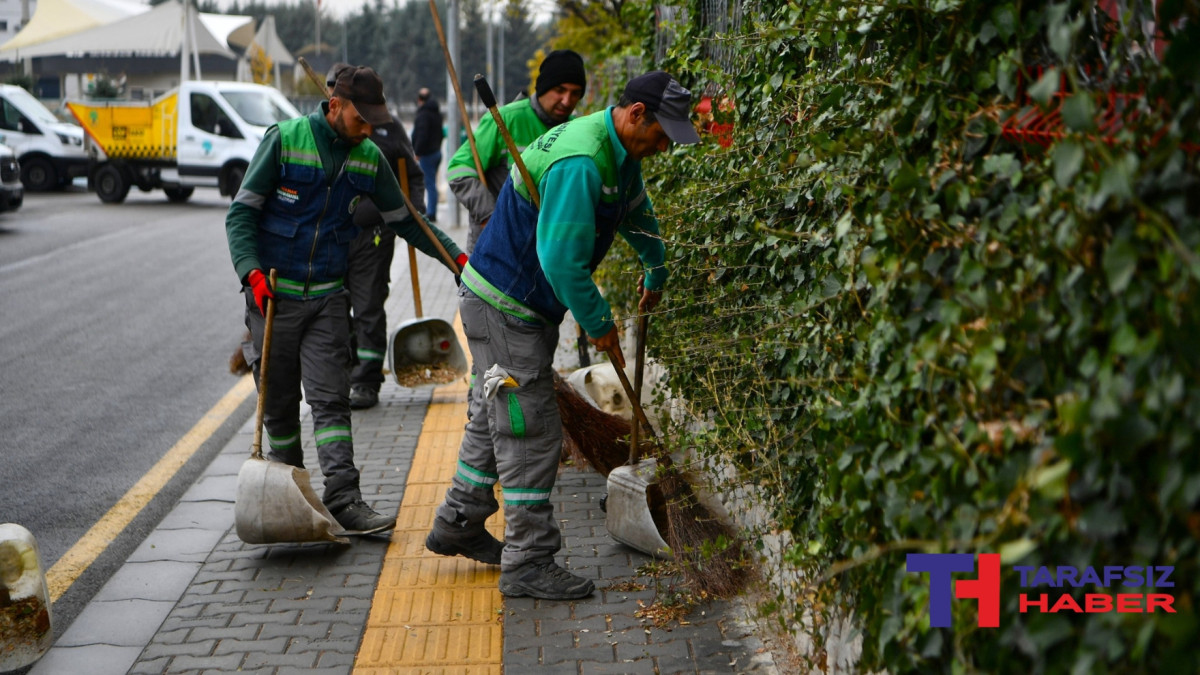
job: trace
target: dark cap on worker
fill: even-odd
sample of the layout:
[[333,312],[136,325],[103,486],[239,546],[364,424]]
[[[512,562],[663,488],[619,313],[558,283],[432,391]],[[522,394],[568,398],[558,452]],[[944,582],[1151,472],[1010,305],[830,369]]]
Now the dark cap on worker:
[[383,92],[382,80],[372,68],[364,66],[351,66],[341,70],[337,74],[332,96],[350,101],[366,121],[375,127],[389,123],[391,119]]
[[698,143],[700,139],[690,119],[691,107],[691,92],[683,87],[668,73],[661,71],[653,71],[629,80],[624,90],[624,97],[632,103],[639,102],[644,104],[647,110],[653,113],[670,139],[678,144],[691,144]]
[[336,85],[337,75],[344,69],[353,67],[351,65],[343,62],[337,62],[332,65],[327,73],[326,80],[326,86],[331,89]]
[[535,82],[535,92],[537,96],[541,96],[555,87],[565,83],[579,85],[586,91],[586,74],[582,57],[577,53],[571,50],[555,50],[547,54],[540,65],[539,73]]

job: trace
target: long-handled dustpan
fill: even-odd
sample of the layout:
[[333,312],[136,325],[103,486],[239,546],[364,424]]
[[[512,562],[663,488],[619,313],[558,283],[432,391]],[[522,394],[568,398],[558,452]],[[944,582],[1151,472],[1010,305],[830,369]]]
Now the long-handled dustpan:
[[641,406],[641,390],[648,316],[642,313],[638,318],[637,349],[635,371],[635,385],[631,388],[623,370],[614,363],[614,367],[629,399],[635,415],[630,434],[630,455],[628,464],[613,469],[607,477],[606,528],[614,539],[648,555],[666,559],[672,558],[672,551],[665,539],[667,524],[664,493],[658,485],[658,464],[655,458],[640,459],[640,426],[644,425],[647,433],[654,441],[654,433]]
[[[254,437],[250,457],[239,470],[235,498],[235,519],[237,536],[245,543],[260,544],[295,542],[332,542],[348,544],[349,540],[340,536],[344,531],[312,489],[307,471],[285,464],[266,460],[262,453],[262,430],[267,390],[269,358],[275,308],[275,300],[268,300],[259,375],[259,386]],[[271,289],[275,288],[276,270],[270,272]]]
[[[423,318],[419,280],[414,247],[409,243],[408,250],[414,301],[415,318],[399,324],[391,336],[389,355],[389,365],[396,383],[409,388],[425,388],[446,384],[465,375],[470,366],[452,325],[443,319],[435,318]],[[400,158],[397,173],[403,194],[408,195],[409,189],[405,159]],[[431,234],[430,239],[441,249],[441,243]],[[414,213],[414,218],[420,218],[419,214]]]

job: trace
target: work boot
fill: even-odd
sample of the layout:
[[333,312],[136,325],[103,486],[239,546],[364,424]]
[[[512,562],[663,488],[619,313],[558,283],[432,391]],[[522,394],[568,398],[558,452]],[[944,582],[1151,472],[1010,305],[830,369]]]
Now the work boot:
[[362,500],[357,499],[333,514],[335,518],[348,535],[366,535],[391,530],[396,526],[396,519],[377,513]]
[[474,535],[460,538],[454,538],[443,535],[439,536],[436,531],[430,531],[424,544],[428,550],[439,555],[450,556],[460,555],[486,564],[497,565],[501,564],[501,554],[505,544],[498,540],[485,529]]
[[363,386],[356,386],[351,388],[350,397],[350,409],[368,409],[377,405],[379,400],[378,392]]
[[592,594],[595,589],[593,582],[570,573],[558,565],[550,557],[525,563],[515,569],[501,571],[499,589],[502,594],[509,597],[531,597],[550,600],[568,600],[584,598]]

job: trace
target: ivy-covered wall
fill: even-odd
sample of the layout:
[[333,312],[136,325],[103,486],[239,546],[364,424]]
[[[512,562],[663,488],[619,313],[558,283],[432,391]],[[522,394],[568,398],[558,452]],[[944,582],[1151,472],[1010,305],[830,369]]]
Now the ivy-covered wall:
[[[1200,6],[1191,2],[1125,0],[1047,4],[989,0],[763,0],[743,5],[740,28],[715,32],[711,0],[693,0],[663,67],[695,91],[713,93],[716,122],[734,124],[728,148],[715,137],[646,162],[674,276],[652,325],[650,352],[668,368],[671,385],[707,430],[671,434],[678,446],[737,465],[740,483],[757,485],[776,528],[793,536],[787,559],[812,582],[811,594],[779,587],[776,609],[787,624],[807,610],[851,609],[864,638],[860,669],[896,672],[1200,672],[1196,602],[1200,588],[1200,154]],[[1018,594],[1143,593],[1144,588],[1022,588],[1013,566],[1173,565],[1174,613],[1019,613]],[[975,601],[954,601],[952,630],[928,627],[928,576],[905,572],[906,553],[998,553],[1003,556],[1000,628],[977,628]],[[613,294],[628,286],[629,262],[606,268]],[[653,63],[654,34],[647,29],[645,64]],[[1147,36],[1146,21],[1155,21],[1162,40]]]

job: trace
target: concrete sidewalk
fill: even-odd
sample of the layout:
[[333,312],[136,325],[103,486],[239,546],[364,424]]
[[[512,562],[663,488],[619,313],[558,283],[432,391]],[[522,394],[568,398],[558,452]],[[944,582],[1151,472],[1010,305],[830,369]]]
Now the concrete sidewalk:
[[[249,420],[170,513],[99,592],[31,673],[38,675],[189,673],[709,673],[776,672],[770,654],[743,619],[741,604],[720,602],[696,608],[683,623],[661,628],[635,616],[670,580],[639,578],[637,569],[650,559],[610,539],[599,504],[606,481],[594,472],[563,468],[553,496],[564,538],[559,564],[596,581],[597,593],[581,601],[559,602],[503,598],[494,588],[499,568],[429,554],[419,544],[429,523],[406,522],[406,515],[420,514],[409,497],[437,500],[448,485],[465,415],[465,385],[415,391],[386,382],[378,408],[355,412],[353,420],[356,455],[365,500],[381,513],[400,514],[401,526],[389,537],[355,538],[351,546],[316,544],[263,546],[242,544],[233,530],[233,502],[237,472],[250,450],[254,420]],[[452,277],[423,255],[420,264],[424,315],[452,320],[456,311]],[[397,244],[388,322],[393,325],[414,316],[405,244]],[[407,577],[380,575],[398,557],[400,568],[422,568],[433,590],[403,584],[386,592],[388,607],[378,605],[382,586]],[[484,627],[448,642],[438,631],[469,619],[482,616]],[[433,622],[429,632],[394,618],[405,607]],[[562,366],[573,360],[574,325],[563,324]],[[311,440],[311,420],[306,414],[302,433],[309,467],[317,466]],[[431,460],[414,457],[435,457],[443,483],[419,475]],[[457,240],[465,239],[465,228],[448,231]],[[321,475],[314,471],[313,486],[320,492]],[[439,422],[431,421],[431,404],[438,410]]]

